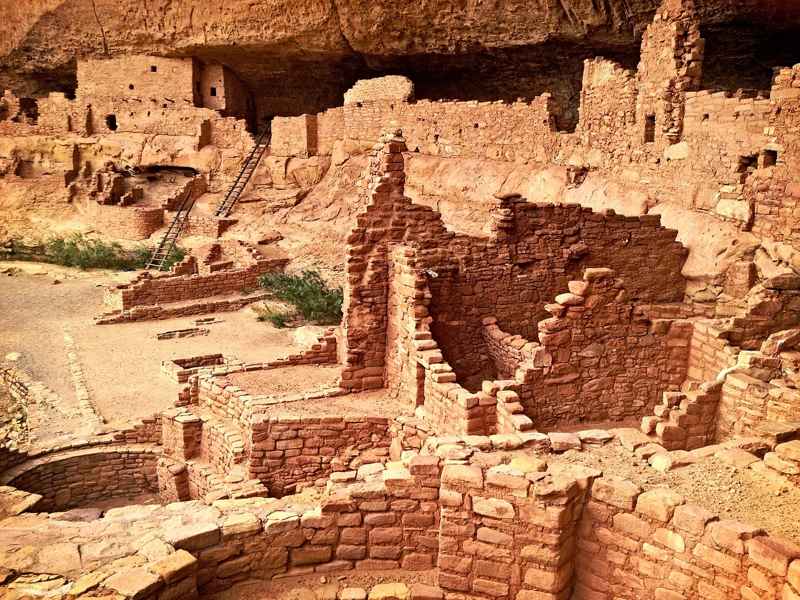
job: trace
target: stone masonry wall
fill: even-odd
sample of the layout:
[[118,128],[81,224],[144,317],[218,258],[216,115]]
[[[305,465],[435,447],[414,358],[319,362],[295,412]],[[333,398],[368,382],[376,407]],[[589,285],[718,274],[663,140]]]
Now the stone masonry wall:
[[283,269],[288,260],[283,258],[275,259],[258,258],[251,264],[243,267],[202,275],[161,276],[153,277],[148,273],[141,274],[138,279],[130,284],[116,288],[106,301],[118,310],[129,310],[138,306],[146,306],[206,298],[219,295],[240,292],[258,287],[258,279],[263,274]]
[[620,598],[643,600],[674,600],[701,598],[709,600],[752,599],[768,597],[790,599],[800,596],[800,547],[786,540],[764,534],[763,530],[735,521],[720,519],[701,507],[685,503],[684,498],[665,487],[644,492],[633,483],[606,477],[595,481],[579,527],[575,597],[608,600]]
[[344,105],[381,100],[395,100],[406,102],[413,98],[414,86],[410,79],[402,76],[386,76],[364,80],[360,80],[344,94]]
[[251,477],[258,478],[267,485],[272,495],[281,496],[293,493],[337,471],[348,471],[351,459],[368,450],[384,449],[377,454],[387,457],[390,443],[388,433],[389,419],[382,417],[275,417],[252,422],[249,461],[249,472]]
[[441,512],[438,565],[439,569],[438,583],[446,592],[472,598],[515,598],[519,600],[555,599],[568,597],[572,582],[575,528],[582,509],[586,482],[580,483],[566,474],[541,472],[542,463],[534,458],[485,468],[475,465],[444,464],[440,496]]
[[89,100],[96,98],[110,97],[115,99],[130,98],[143,98],[194,106],[198,99],[195,84],[198,67],[193,59],[156,57],[152,56],[126,56],[121,58],[96,60],[92,59],[78,61],[78,98]]
[[346,264],[348,283],[345,289],[343,328],[345,335],[345,364],[340,385],[348,389],[383,388],[385,381],[385,366],[389,279],[389,245],[417,241],[426,248],[441,246],[452,235],[445,230],[440,214],[427,207],[413,204],[404,194],[403,153],[405,146],[402,138],[390,134],[373,151],[370,162],[370,201],[365,211],[356,217],[356,225],[347,238],[347,253]]
[[[693,0],[666,0],[661,6],[643,35],[640,61],[637,74],[638,92],[636,112],[637,132],[644,143],[653,143],[658,150],[681,139],[685,93],[699,88],[704,50],[704,41],[700,36]],[[654,127],[651,139],[647,139],[647,127]],[[655,120],[648,123],[648,116]]]
[[553,316],[538,323],[540,348],[534,348],[530,366],[518,375],[514,389],[525,409],[525,413],[537,427],[552,427],[560,423],[599,420],[621,421],[650,414],[664,390],[677,390],[686,377],[691,324],[679,321],[652,322],[638,311],[627,299],[622,282],[614,279],[614,272],[608,269],[587,268],[582,280],[569,282],[569,292],[556,296],[555,302],[545,307]]
[[108,205],[93,204],[89,210],[94,226],[105,235],[114,238],[130,240],[144,240],[149,238],[152,234],[163,226],[164,218],[164,211],[159,207],[153,208],[123,207]]
[[576,131],[583,145],[602,148],[609,152],[615,152],[617,146],[624,145],[636,120],[636,106],[637,90],[634,72],[623,68],[614,62],[602,58],[586,59],[584,65],[579,112],[579,121]]
[[8,481],[9,485],[42,495],[40,509],[46,511],[61,511],[77,507],[90,507],[92,502],[121,497],[133,497],[146,493],[158,493],[156,466],[158,453],[152,446],[123,446],[114,448],[95,447],[42,456],[16,468],[24,470]]
[[772,133],[771,144],[765,148],[773,151],[775,164],[756,172],[747,182],[745,196],[752,199],[754,214],[753,233],[788,243],[796,248],[800,247],[800,230],[798,226],[800,190],[800,180],[797,174],[800,167],[800,95],[800,63],[791,67],[778,70],[775,75],[770,97],[774,105],[771,113],[768,132]]
[[676,302],[682,300],[685,284],[681,271],[688,252],[675,238],[677,232],[661,227],[657,216],[625,217],[613,214],[598,214],[580,206],[535,204],[517,197],[504,199],[496,215],[493,237],[488,239],[457,238],[450,244],[446,259],[431,263],[430,268],[437,275],[429,280],[433,334],[448,361],[468,387],[477,388],[482,380],[495,378],[490,366],[483,335],[483,317],[494,316],[502,330],[531,340],[535,338],[537,321],[548,316],[543,307],[586,267],[609,266],[625,279],[628,296],[632,302]]

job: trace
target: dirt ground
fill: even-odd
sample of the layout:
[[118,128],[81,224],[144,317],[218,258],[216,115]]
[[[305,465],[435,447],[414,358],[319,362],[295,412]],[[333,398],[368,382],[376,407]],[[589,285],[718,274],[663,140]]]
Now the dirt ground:
[[362,392],[340,397],[286,402],[273,405],[263,410],[259,410],[259,414],[264,414],[268,416],[308,416],[319,417],[326,416],[359,417],[376,416],[392,418],[408,410],[408,408],[389,396],[385,389],[372,392]]
[[339,365],[299,365],[295,366],[233,374],[228,377],[232,383],[254,395],[278,395],[302,392],[309,392],[336,386],[341,369]]
[[351,587],[362,588],[368,591],[372,586],[382,583],[404,583],[410,585],[416,583],[435,585],[435,571],[414,571],[392,570],[390,571],[342,571],[324,575],[316,574],[288,579],[277,579],[270,581],[253,581],[240,583],[222,592],[204,596],[208,600],[240,600],[245,598],[249,600],[311,600],[335,598],[335,590]]
[[[0,359],[10,353],[20,353],[16,364],[49,387],[68,403],[76,401],[76,391],[71,373],[76,363],[82,369],[92,404],[110,426],[117,427],[153,414],[170,406],[176,397],[179,387],[160,373],[161,361],[206,354],[219,353],[248,362],[269,361],[297,351],[291,329],[277,329],[268,323],[258,321],[249,308],[216,315],[221,322],[209,325],[209,335],[156,341],[156,334],[164,331],[194,327],[194,319],[207,316],[96,326],[92,318],[104,310],[102,285],[120,282],[131,275],[99,271],[82,272],[77,270],[31,263],[0,263],[0,271],[12,267],[26,270],[11,276],[0,273]],[[65,332],[73,338],[75,346],[75,357],[71,363],[65,343]]]
[[547,458],[549,463],[576,463],[600,469],[605,474],[632,480],[646,490],[658,487],[667,487],[683,495],[689,503],[696,504],[724,518],[737,520],[761,527],[774,534],[800,540],[800,488],[794,486],[784,489],[751,469],[734,469],[731,465],[713,457],[708,458],[694,464],[663,473],[656,471],[617,443],[611,443],[604,446],[580,452],[570,451],[558,456]]

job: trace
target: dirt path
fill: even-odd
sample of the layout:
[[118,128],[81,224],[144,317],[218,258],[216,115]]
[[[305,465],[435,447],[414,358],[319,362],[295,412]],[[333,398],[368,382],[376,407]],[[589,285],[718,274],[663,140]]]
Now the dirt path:
[[292,329],[277,329],[267,323],[257,321],[250,309],[218,314],[216,324],[208,325],[209,335],[163,340],[157,340],[156,335],[165,331],[195,327],[195,317],[110,325],[94,325],[94,317],[103,311],[103,285],[117,283],[131,274],[116,275],[109,272],[84,272],[56,267],[16,263],[0,263],[0,270],[10,265],[19,264],[27,270],[38,270],[45,274],[18,273],[13,276],[0,275],[0,359],[10,353],[20,353],[16,364],[55,392],[65,404],[76,404],[82,391],[88,394],[90,403],[110,427],[122,426],[168,408],[175,400],[179,387],[160,373],[161,361],[206,354],[219,353],[249,362],[269,361],[297,351]]

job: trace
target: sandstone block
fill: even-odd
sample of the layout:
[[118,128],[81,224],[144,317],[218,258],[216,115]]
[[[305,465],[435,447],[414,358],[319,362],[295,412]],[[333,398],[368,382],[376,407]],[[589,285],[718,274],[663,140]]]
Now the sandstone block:
[[595,480],[592,489],[592,497],[600,501],[625,510],[633,510],[637,498],[642,492],[641,488],[632,482],[613,477],[607,476]]
[[150,568],[168,584],[180,580],[193,574],[197,570],[198,562],[196,558],[184,550],[178,550],[165,558],[153,564]]
[[515,510],[513,506],[510,502],[501,499],[493,498],[487,498],[476,496],[473,499],[473,511],[480,515],[500,519],[513,519],[515,515]]
[[673,491],[665,488],[658,488],[642,493],[638,498],[636,505],[636,511],[643,515],[665,523],[670,521],[673,515],[674,508],[684,503],[684,498],[680,495]]
[[214,523],[194,523],[180,526],[168,532],[166,538],[169,543],[177,549],[184,549],[190,551],[202,549],[218,543],[220,539],[220,528]]
[[139,567],[117,573],[104,581],[103,586],[115,591],[132,600],[137,600],[152,594],[164,585],[158,576],[144,567]]

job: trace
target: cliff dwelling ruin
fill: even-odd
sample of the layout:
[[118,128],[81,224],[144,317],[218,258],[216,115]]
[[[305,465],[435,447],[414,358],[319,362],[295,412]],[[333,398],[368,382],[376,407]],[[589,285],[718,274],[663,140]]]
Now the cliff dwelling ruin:
[[257,2],[38,0],[0,7],[0,330],[0,600],[42,598],[64,600],[800,600],[800,48],[798,3],[671,0],[460,3]]

